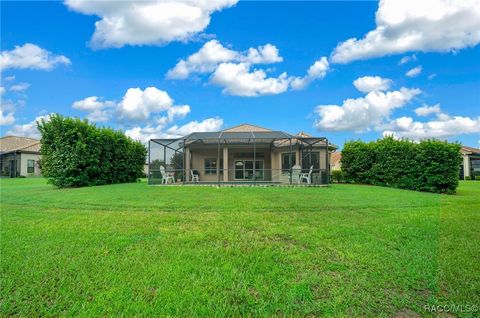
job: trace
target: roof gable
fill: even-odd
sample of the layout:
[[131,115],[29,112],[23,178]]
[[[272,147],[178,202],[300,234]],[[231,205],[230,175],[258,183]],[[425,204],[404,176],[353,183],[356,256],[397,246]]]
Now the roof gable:
[[224,132],[265,132],[272,131],[272,130],[258,126],[245,123],[243,124],[242,124],[225,129]]

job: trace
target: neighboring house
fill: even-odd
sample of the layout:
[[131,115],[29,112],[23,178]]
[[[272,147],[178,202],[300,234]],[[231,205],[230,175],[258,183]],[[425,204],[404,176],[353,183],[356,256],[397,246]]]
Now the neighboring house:
[[334,152],[332,153],[331,154],[331,158],[330,162],[331,168],[332,171],[337,170],[341,170],[341,152]]
[[313,137],[304,133],[294,135],[281,131],[276,131],[249,124],[243,124],[216,132],[197,132],[175,139],[152,139],[149,143],[149,157],[150,169],[148,174],[150,183],[160,183],[168,174],[174,181],[191,182],[198,176],[198,183],[298,183],[325,184],[329,182],[330,165],[329,160],[329,153],[335,150],[336,146],[328,143],[327,137]]
[[466,179],[464,178],[469,177],[474,180],[476,176],[480,176],[480,149],[464,146],[462,146],[461,151],[462,156],[463,160],[463,164],[461,165],[460,174],[460,179]]
[[40,154],[40,141],[36,139],[16,136],[6,136],[1,138],[0,139],[0,171],[2,177],[13,177],[23,176],[27,177],[34,176],[40,176],[41,172],[39,164]]

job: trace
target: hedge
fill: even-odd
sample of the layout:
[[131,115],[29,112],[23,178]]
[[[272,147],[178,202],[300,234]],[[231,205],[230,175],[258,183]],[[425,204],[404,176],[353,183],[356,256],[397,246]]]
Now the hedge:
[[434,140],[425,140],[418,143],[407,140],[397,140],[391,137],[387,137],[376,141],[367,143],[360,141],[351,141],[346,143],[342,152],[341,165],[347,179],[360,183],[387,186],[422,191],[445,193],[455,193],[458,183],[459,170],[461,162],[460,145],[456,143],[451,143]]
[[110,128],[100,128],[88,123],[88,121],[75,118],[70,118],[59,115],[51,115],[48,121],[42,120],[36,124],[41,134],[41,156],[42,174],[47,178],[48,182],[58,187],[77,187],[118,183],[135,182],[143,175],[143,168],[145,163],[147,150],[144,145],[124,135],[121,131],[117,131]]

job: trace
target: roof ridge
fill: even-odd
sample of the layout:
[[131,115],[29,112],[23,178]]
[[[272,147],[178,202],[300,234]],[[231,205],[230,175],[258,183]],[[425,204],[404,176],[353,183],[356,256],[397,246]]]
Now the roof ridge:
[[246,125],[260,128],[265,130],[272,131],[276,131],[259,125],[248,123],[245,122],[243,123],[226,128],[220,131],[224,131],[232,129],[239,127],[244,126]]

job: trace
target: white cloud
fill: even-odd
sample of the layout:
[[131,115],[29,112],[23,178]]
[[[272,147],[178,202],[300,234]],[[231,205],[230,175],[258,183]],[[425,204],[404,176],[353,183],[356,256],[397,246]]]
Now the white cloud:
[[100,20],[95,23],[95,31],[91,40],[91,45],[96,48],[119,47],[126,45],[161,45],[173,41],[187,41],[199,33],[203,32],[210,23],[211,14],[236,4],[239,0],[166,0],[144,1],[100,1],[66,0],[65,4],[72,10],[85,14],[99,16]]
[[4,94],[6,91],[5,87],[1,86],[0,87],[0,96]]
[[431,52],[436,51],[442,52],[453,51],[477,45],[480,41],[480,0],[424,0],[420,1],[414,0],[381,0],[376,15],[376,29],[367,33],[365,37],[361,39],[352,38],[339,44],[332,53],[332,61],[338,63],[347,63],[353,61],[413,51]]
[[266,72],[260,69],[250,72],[250,65],[246,63],[221,63],[212,75],[211,81],[215,84],[223,87],[223,93],[238,96],[256,96],[282,93],[288,90],[290,81],[286,73],[282,73],[279,77],[267,77]]
[[5,112],[5,114],[3,109],[0,109],[0,126],[3,126],[12,125],[15,121],[14,113],[12,112]]
[[440,105],[438,104],[432,106],[424,105],[421,107],[415,109],[415,113],[419,116],[428,116],[432,114],[437,114],[441,112]]
[[269,64],[281,62],[284,60],[279,54],[279,50],[274,45],[270,44],[266,44],[257,48],[249,48],[248,52],[246,57],[241,57],[241,61],[253,64]]
[[153,138],[175,138],[188,135],[193,132],[216,131],[220,130],[223,125],[223,120],[219,118],[208,118],[202,121],[193,121],[188,123],[181,126],[175,125],[169,128],[167,128],[162,124],[155,126],[148,125],[144,127],[135,127],[126,131],[125,134],[135,140],[138,140],[144,143]]
[[433,73],[434,74],[430,74],[428,77],[429,80],[431,80],[437,76],[437,74]]
[[424,122],[415,121],[410,117],[400,117],[390,122],[388,126],[388,131],[393,134],[398,138],[422,139],[431,138],[444,138],[463,134],[480,133],[480,117],[474,118],[458,116],[450,116],[443,114],[443,116],[438,116],[436,120]]
[[392,83],[392,80],[385,78],[384,78],[377,76],[365,76],[357,79],[353,82],[354,85],[360,92],[367,93],[374,91],[385,91],[389,89]]
[[139,88],[129,88],[118,106],[118,112],[122,118],[133,120],[147,120],[151,114],[168,110],[173,106],[174,100],[169,96],[167,92],[158,89],[154,87],[148,87],[143,91]]
[[185,79],[192,73],[209,73],[213,72],[219,63],[232,61],[239,59],[240,53],[226,48],[216,40],[212,40],[205,43],[199,51],[189,56],[186,60],[182,60],[172,69],[167,73],[167,77],[173,79]]
[[173,119],[180,118],[178,119],[183,118],[190,113],[191,109],[189,105],[183,105],[179,106],[174,106],[167,110],[167,117],[171,122]]
[[402,58],[399,62],[400,65],[406,64],[412,61],[416,61],[417,59],[416,55],[414,53],[413,55],[407,56],[402,57]]
[[186,79],[192,74],[196,73],[201,74],[212,74],[210,79],[211,83],[222,86],[225,94],[240,96],[256,96],[282,93],[290,89],[300,89],[305,87],[313,81],[324,77],[329,69],[329,64],[327,58],[323,57],[317,61],[307,70],[307,74],[302,77],[289,77],[285,72],[277,77],[267,77],[266,71],[262,69],[254,69],[252,65],[261,64],[269,64],[281,62],[284,59],[279,55],[279,51],[273,44],[268,44],[255,48],[251,48],[242,52],[229,49],[225,47],[217,40],[212,40],[205,43],[201,49],[187,58],[179,61],[167,74],[167,78],[174,79]]
[[30,84],[28,83],[21,83],[17,84],[10,86],[9,90],[15,92],[19,92],[24,91],[30,87]]
[[216,118],[209,118],[199,122],[193,121],[182,126],[175,125],[169,126],[176,120],[184,118],[192,111],[189,105],[174,105],[174,101],[166,92],[153,87],[148,87],[144,90],[137,88],[132,88],[128,89],[120,102],[105,100],[96,96],[91,96],[81,100],[76,101],[72,104],[72,108],[87,112],[87,119],[97,122],[110,120],[114,121],[119,120],[122,126],[129,125],[136,121],[141,121],[144,126],[135,126],[125,131],[125,133],[134,139],[145,142],[153,138],[169,138],[178,136],[189,131],[210,131],[221,128],[223,120]]
[[394,109],[402,107],[412,100],[416,96],[422,92],[418,89],[410,89],[402,87],[400,90],[386,92],[374,91],[370,92],[364,97],[353,99],[346,99],[341,106],[337,105],[321,105],[316,107],[315,112],[319,117],[315,122],[316,128],[324,130],[337,131],[349,130],[360,131],[368,130],[372,126],[380,125],[383,121],[389,117]]
[[92,96],[81,100],[76,101],[72,104],[72,108],[87,112],[87,120],[94,122],[106,122],[111,118],[115,104],[113,101],[104,101],[100,100],[98,96]]
[[125,119],[131,121],[153,121],[158,114],[166,112],[165,116],[156,119],[159,124],[171,123],[174,119],[184,118],[190,111],[190,105],[174,105],[174,101],[166,92],[153,87],[148,87],[144,90],[137,88],[132,88],[128,89],[120,102],[118,103],[108,100],[103,100],[96,96],[91,96],[81,100],[76,101],[72,104],[72,108],[87,112],[87,117],[90,121],[97,122],[104,122],[110,120],[115,115],[120,119]]
[[22,46],[15,46],[14,50],[6,51],[2,51],[0,55],[0,69],[4,70],[9,68],[24,69],[49,70],[60,64],[68,65],[71,64],[70,60],[66,57],[62,55],[56,55],[31,43],[27,43]]
[[186,79],[191,73],[213,73],[219,64],[227,62],[241,62],[253,64],[268,64],[280,62],[284,59],[279,54],[278,50],[274,45],[268,44],[255,48],[250,48],[245,52],[240,52],[229,49],[225,47],[217,40],[210,40],[204,44],[202,48],[197,52],[189,56],[188,58],[177,63],[175,67],[168,71],[167,78],[174,79]]
[[7,81],[11,81],[15,80],[15,76],[11,75],[13,76],[9,76],[5,77],[5,79],[3,80]]
[[185,136],[193,132],[204,132],[219,131],[223,125],[223,119],[219,118],[209,118],[199,122],[195,121],[190,122],[181,126],[174,125],[167,130],[167,133],[172,136],[180,137],[181,136]]
[[421,75],[422,70],[422,66],[419,66],[415,67],[406,72],[405,76],[406,75],[408,77],[415,77],[419,75],[420,73]]
[[322,58],[318,60],[307,70],[307,74],[303,77],[296,77],[292,79],[291,85],[293,89],[303,89],[313,81],[325,77],[329,69],[329,65],[328,61],[326,57],[322,57]]
[[37,122],[41,121],[43,119],[47,122],[50,118],[51,113],[47,115],[44,115],[36,117],[32,122],[22,125],[16,125],[11,128],[7,133],[7,135],[23,136],[28,137],[35,138],[39,138],[41,137],[40,133],[37,128]]

